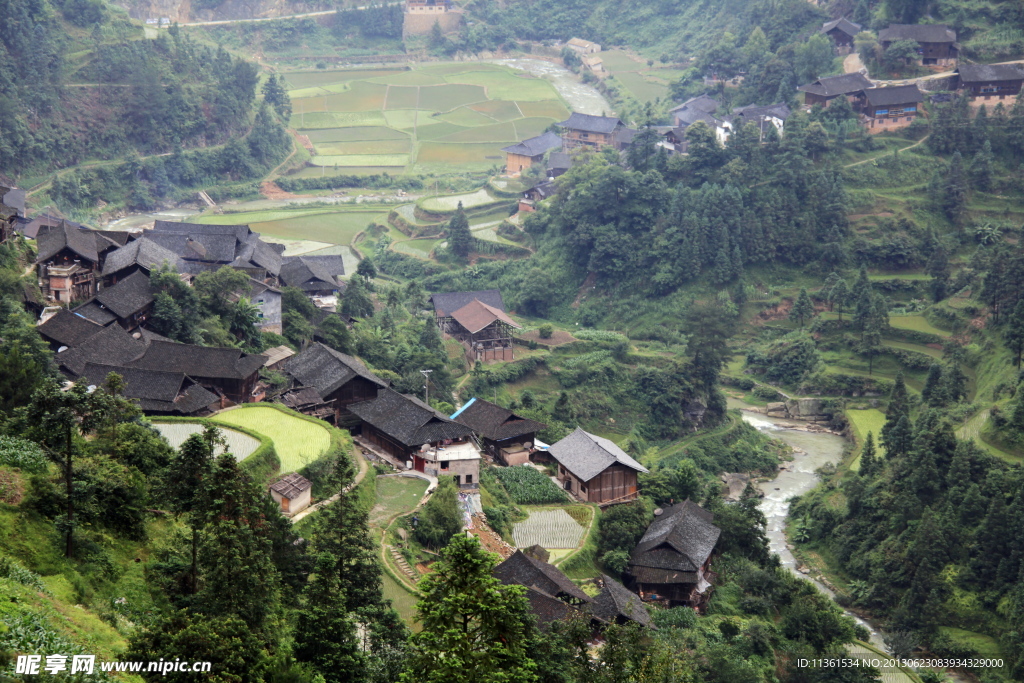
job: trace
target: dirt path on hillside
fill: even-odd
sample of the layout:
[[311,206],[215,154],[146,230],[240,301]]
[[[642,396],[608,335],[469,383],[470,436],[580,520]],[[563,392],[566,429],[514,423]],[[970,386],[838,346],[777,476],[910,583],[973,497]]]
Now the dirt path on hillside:
[[[843,168],[849,168],[873,161],[877,160],[883,156],[887,156],[887,154],[873,157],[845,165]],[[906,147],[896,150],[900,153],[917,147],[924,143],[929,138],[928,134],[920,140]]]

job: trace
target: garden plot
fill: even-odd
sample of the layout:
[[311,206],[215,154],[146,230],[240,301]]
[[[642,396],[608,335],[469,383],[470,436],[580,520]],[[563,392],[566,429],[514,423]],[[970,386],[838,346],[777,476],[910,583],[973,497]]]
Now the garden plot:
[[570,549],[578,547],[585,533],[585,528],[578,523],[562,508],[530,511],[527,520],[515,524],[513,528],[513,536],[516,547],[523,548],[538,545],[545,548]]
[[[259,440],[241,432],[222,427],[218,428],[226,442],[226,446],[218,446],[217,456],[227,451],[232,453],[238,461],[242,461],[258,449],[260,445]],[[163,435],[174,449],[179,449],[189,436],[203,432],[204,426],[198,423],[162,423],[156,422],[152,425]]]

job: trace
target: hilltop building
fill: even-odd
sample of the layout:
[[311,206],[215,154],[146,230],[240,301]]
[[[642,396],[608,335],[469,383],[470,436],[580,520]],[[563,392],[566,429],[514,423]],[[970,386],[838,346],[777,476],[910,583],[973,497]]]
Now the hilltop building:
[[818,104],[827,107],[831,101],[840,96],[845,96],[853,103],[865,89],[873,87],[872,82],[861,73],[850,73],[837,76],[820,78],[809,84],[800,86],[796,89],[804,93],[804,104],[808,107]]
[[313,343],[283,364],[282,370],[292,381],[292,387],[281,397],[284,404],[301,412],[323,418],[332,418],[333,423],[339,427],[352,428],[359,425],[359,419],[348,410],[353,403],[375,399],[381,390],[387,387],[387,383],[370,372],[362,362],[353,357],[335,350],[321,343]]
[[97,293],[101,269],[107,255],[123,247],[134,237],[133,233],[113,231],[98,231],[74,226],[62,220],[59,225],[39,232],[37,238],[38,255],[35,262],[42,292],[46,299],[65,304],[88,299]]
[[467,358],[473,361],[514,360],[513,331],[522,327],[507,315],[500,292],[496,289],[472,292],[433,293],[430,297],[435,309],[435,319],[442,333],[460,342],[466,350]]
[[878,32],[878,41],[884,51],[896,41],[913,41],[919,45],[917,63],[925,66],[956,67],[959,49],[956,32],[948,26],[939,24],[893,24]]
[[820,32],[831,38],[836,47],[836,53],[840,55],[850,54],[855,49],[854,38],[862,29],[861,25],[850,21],[843,17],[823,24]]
[[615,117],[597,116],[573,112],[569,119],[555,124],[562,129],[563,150],[568,151],[582,147],[590,147],[596,149],[605,146],[614,146],[616,132],[621,128],[625,127],[621,120]]
[[862,124],[872,133],[903,128],[910,125],[918,115],[918,107],[924,98],[916,83],[911,85],[871,88],[863,91],[863,98],[859,107]]
[[406,0],[403,21],[403,39],[411,35],[426,35],[432,32],[434,24],[439,25],[443,33],[449,33],[458,29],[462,20],[462,12],[454,6],[451,0]]

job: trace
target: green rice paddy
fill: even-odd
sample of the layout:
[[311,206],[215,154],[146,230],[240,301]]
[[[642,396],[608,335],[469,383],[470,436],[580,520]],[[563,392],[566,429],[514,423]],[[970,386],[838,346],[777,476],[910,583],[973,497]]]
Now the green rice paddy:
[[281,465],[281,473],[293,472],[300,469],[317,458],[330,447],[330,435],[326,428],[313,421],[300,418],[269,406],[261,406],[257,404],[245,406],[218,414],[212,418],[213,422],[230,426],[238,426],[257,431],[272,440]]
[[881,430],[885,423],[885,414],[875,408],[866,410],[847,410],[846,415],[854,429],[856,439],[858,454],[850,466],[852,470],[859,471],[860,461],[860,453],[869,431],[873,434],[876,447],[876,456],[880,457],[884,455],[885,450],[880,444],[880,436]]
[[256,232],[281,239],[310,240],[335,245],[349,245],[357,234],[374,221],[384,219],[387,215],[379,210],[357,211],[347,207],[340,207],[336,210],[327,209],[307,210],[274,210],[203,216],[195,220],[200,223],[215,224],[248,224]]
[[570,112],[550,82],[496,64],[471,63],[463,64],[414,65],[408,69],[296,72],[285,75],[293,101],[292,126],[309,137],[315,148],[312,164],[341,172],[358,173],[370,168],[377,170],[431,172],[458,170],[485,170],[505,161],[501,148],[522,139],[539,135],[552,123],[566,118]]
[[950,337],[950,332],[935,327],[929,323],[922,315],[912,315],[910,316],[890,316],[889,323],[891,327],[929,333],[943,337]]

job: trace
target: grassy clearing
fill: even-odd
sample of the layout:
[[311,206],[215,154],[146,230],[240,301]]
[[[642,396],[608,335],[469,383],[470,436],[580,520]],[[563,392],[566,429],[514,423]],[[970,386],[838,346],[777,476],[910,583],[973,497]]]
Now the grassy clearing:
[[909,316],[890,316],[889,321],[890,326],[896,328],[918,331],[945,337],[951,336],[950,332],[934,327],[924,316],[918,315],[913,315]]
[[940,360],[943,356],[943,350],[932,348],[926,345],[909,342],[905,342],[888,340],[883,340],[883,345],[887,347],[900,349],[924,354]]
[[939,628],[940,632],[948,636],[955,641],[968,646],[975,650],[982,658],[999,658],[1004,657],[996,639],[986,635],[962,629],[952,627],[940,626]]
[[854,471],[859,471],[861,450],[869,432],[873,433],[876,446],[876,457],[884,457],[885,450],[879,442],[881,430],[885,423],[885,415],[881,411],[874,409],[866,410],[847,410],[846,415],[854,429],[856,444],[856,455],[849,468]]
[[668,94],[668,89],[667,85],[650,81],[645,78],[643,74],[636,72],[630,72],[618,72],[614,74],[615,79],[624,85],[636,99],[642,102],[654,101],[657,99],[664,99]]
[[257,431],[273,440],[276,451],[281,463],[281,473],[296,471],[314,460],[327,450],[330,445],[330,435],[327,429],[313,422],[302,419],[268,406],[250,405],[217,414],[211,419],[218,424],[235,425]]
[[307,239],[337,245],[349,245],[357,234],[377,219],[382,219],[384,215],[376,212],[334,212],[298,217],[277,221],[253,223],[251,228],[261,233],[284,238]]
[[377,493],[376,503],[369,513],[369,524],[373,527],[380,528],[391,520],[396,515],[410,511],[419,503],[426,491],[429,482],[422,479],[407,477],[378,476],[376,485]]
[[354,154],[350,155],[317,155],[312,158],[311,163],[316,166],[355,167],[373,166],[384,167],[403,167],[409,164],[411,157],[407,154]]

